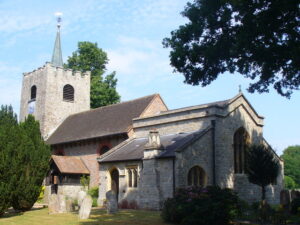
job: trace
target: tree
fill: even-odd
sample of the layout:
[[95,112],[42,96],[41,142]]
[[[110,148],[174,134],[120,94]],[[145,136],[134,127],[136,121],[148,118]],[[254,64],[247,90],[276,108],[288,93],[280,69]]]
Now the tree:
[[285,189],[294,189],[296,188],[296,184],[294,180],[290,177],[288,176],[284,176],[284,185]]
[[283,151],[283,155],[281,157],[283,158],[284,162],[284,171],[285,175],[291,178],[295,181],[296,185],[296,187],[300,188],[300,145],[295,145],[297,146],[290,146]]
[[171,48],[170,57],[171,64],[177,72],[183,73],[185,77],[185,82],[189,84],[207,86],[218,77],[218,75],[227,71],[231,73],[238,72],[247,78],[255,81],[248,86],[248,91],[252,93],[256,91],[260,93],[269,91],[269,86],[272,85],[280,95],[290,97],[293,90],[298,90],[300,85],[300,34],[299,23],[300,17],[299,2],[293,0],[289,1],[281,0],[224,0],[220,1],[204,0],[194,0],[193,4],[189,2],[181,14],[189,20],[186,24],[181,26],[176,30],[171,32],[171,37],[163,39],[163,46]]
[[33,205],[37,200],[41,191],[43,179],[45,178],[45,176],[49,169],[50,151],[49,146],[45,144],[41,136],[40,131],[39,122],[35,120],[33,116],[29,115],[23,123],[20,123],[19,130],[21,140],[19,144],[19,148],[17,151],[18,168],[16,172],[16,185],[12,195],[12,205],[14,209],[23,211],[31,209]]
[[246,170],[249,182],[257,185],[261,187],[262,193],[262,200],[265,200],[266,186],[276,182],[277,177],[279,173],[280,166],[279,162],[275,157],[274,153],[263,145],[259,144],[260,145],[252,145],[247,149],[246,166]]
[[10,207],[12,191],[15,187],[11,181],[11,179],[14,175],[13,171],[15,168],[15,163],[13,163],[15,154],[15,150],[17,146],[16,142],[14,140],[18,134],[16,131],[17,125],[17,116],[13,111],[11,106],[1,106],[0,113],[0,216]]
[[103,78],[103,76],[106,70],[106,66],[108,62],[107,54],[103,50],[97,46],[97,43],[85,42],[78,42],[78,49],[72,53],[72,56],[68,58],[67,64],[63,65],[67,68],[83,72],[87,71],[91,71],[91,79],[90,102],[91,108],[95,108],[111,104],[118,103],[120,100],[120,96],[116,90],[117,80],[115,77],[115,72],[112,73]]

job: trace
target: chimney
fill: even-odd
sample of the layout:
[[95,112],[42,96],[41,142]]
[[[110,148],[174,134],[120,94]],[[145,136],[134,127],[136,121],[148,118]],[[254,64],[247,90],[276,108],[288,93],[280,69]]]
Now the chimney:
[[145,146],[144,151],[144,159],[147,159],[154,158],[160,154],[164,148],[162,144],[161,143],[159,132],[156,130],[151,130],[149,133],[148,138],[148,142]]

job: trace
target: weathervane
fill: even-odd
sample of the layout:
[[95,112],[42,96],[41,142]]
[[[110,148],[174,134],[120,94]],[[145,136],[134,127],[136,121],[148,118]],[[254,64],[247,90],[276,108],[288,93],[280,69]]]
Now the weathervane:
[[60,12],[56,12],[55,15],[57,18],[57,23],[58,31],[60,28],[62,19],[61,16],[62,18],[62,13]]

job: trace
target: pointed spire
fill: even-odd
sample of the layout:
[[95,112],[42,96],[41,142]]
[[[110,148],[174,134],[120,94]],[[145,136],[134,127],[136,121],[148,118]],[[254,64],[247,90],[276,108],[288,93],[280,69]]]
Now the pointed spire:
[[53,66],[58,67],[63,67],[62,53],[61,48],[60,33],[60,29],[61,23],[60,25],[61,19],[61,17],[62,13],[58,13],[54,14],[57,16],[57,33],[54,47],[53,52],[51,63]]

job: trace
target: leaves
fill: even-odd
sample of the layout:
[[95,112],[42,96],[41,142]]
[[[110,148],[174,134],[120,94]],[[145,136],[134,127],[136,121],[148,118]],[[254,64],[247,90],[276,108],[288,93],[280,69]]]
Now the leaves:
[[107,54],[103,50],[97,46],[97,43],[85,42],[78,42],[78,49],[74,52],[73,52],[72,56],[68,58],[68,62],[64,66],[71,69],[76,70],[83,72],[90,71],[91,73],[91,79],[90,102],[91,108],[95,108],[120,102],[120,96],[116,90],[117,80],[115,77],[115,72],[108,75],[103,79],[103,76],[106,70],[106,66],[108,62]]
[[171,37],[163,39],[163,46],[171,48],[170,56],[171,64],[177,72],[183,73],[187,84],[207,86],[221,74],[227,71],[231,73],[238,72],[247,78],[254,80],[254,83],[250,84],[248,91],[252,93],[256,91],[260,93],[269,91],[269,86],[272,85],[280,95],[290,97],[293,90],[299,90],[300,82],[300,32],[299,28],[300,14],[299,5],[297,1],[271,0],[260,1],[246,0],[225,0],[221,1],[201,0],[194,0],[193,4],[189,2],[181,14],[190,21],[176,30],[171,32]]
[[[274,153],[263,145],[259,144],[261,145],[251,145],[247,151],[246,164],[247,168],[246,169],[249,182],[261,186],[263,190],[264,191],[265,187],[270,184],[275,183],[278,175],[279,173],[280,166],[279,162],[275,157]],[[264,192],[263,194],[262,201],[264,198]]]
[[298,145],[294,146],[290,146],[286,149],[283,151],[283,155],[281,157],[283,158],[284,162],[284,169],[285,175],[290,177],[291,178],[295,181],[297,187],[300,187],[300,146]]

